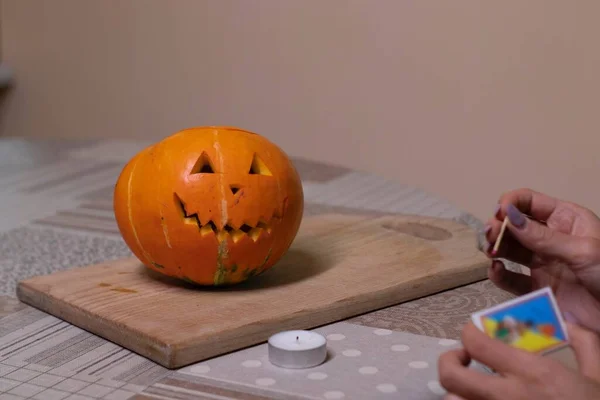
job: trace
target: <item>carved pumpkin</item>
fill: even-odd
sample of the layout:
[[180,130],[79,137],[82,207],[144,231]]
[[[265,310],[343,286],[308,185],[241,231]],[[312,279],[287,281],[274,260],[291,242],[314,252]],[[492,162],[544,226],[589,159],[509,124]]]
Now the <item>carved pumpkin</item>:
[[282,150],[262,136],[236,128],[218,127],[203,127],[183,130],[141,151],[127,163],[117,181],[114,194],[114,210],[119,229],[126,243],[134,254],[148,267],[163,274],[203,285],[235,284],[268,270],[287,252],[298,231],[302,216],[304,203],[301,181],[292,163]]

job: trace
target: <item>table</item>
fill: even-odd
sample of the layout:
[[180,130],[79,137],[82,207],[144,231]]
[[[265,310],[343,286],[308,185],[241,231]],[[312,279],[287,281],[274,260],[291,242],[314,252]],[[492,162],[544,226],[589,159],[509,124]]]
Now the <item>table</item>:
[[[119,172],[127,160],[150,142],[119,140],[31,140],[6,138],[0,140],[0,327],[0,399],[187,399],[288,399],[395,398],[394,393],[402,392],[402,399],[437,399],[444,393],[436,379],[435,361],[440,352],[457,345],[461,328],[472,312],[509,299],[510,295],[483,281],[359,316],[317,329],[328,336],[334,357],[321,367],[307,371],[281,371],[268,364],[263,344],[171,372],[152,362],[56,318],[21,303],[14,297],[17,281],[28,277],[128,256],[130,252],[120,237],[112,212],[112,191]],[[368,173],[298,158],[292,158],[303,180],[307,216],[327,212],[354,213],[404,213],[453,219],[481,231],[482,223],[441,198],[417,188],[391,182]]]

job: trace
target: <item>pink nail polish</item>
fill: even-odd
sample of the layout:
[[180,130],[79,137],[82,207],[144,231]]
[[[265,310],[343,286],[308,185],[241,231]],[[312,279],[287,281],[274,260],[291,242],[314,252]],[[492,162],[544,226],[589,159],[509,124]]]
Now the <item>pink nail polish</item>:
[[565,321],[574,324],[578,324],[578,320],[577,319],[572,313],[567,311],[568,312],[564,312],[563,314]]
[[504,270],[503,265],[500,261],[494,260],[492,264],[492,268],[494,272],[499,273],[503,272]]
[[512,225],[518,228],[522,228],[526,225],[527,220],[523,213],[513,205],[511,203],[508,207],[507,211],[507,215],[509,220]]

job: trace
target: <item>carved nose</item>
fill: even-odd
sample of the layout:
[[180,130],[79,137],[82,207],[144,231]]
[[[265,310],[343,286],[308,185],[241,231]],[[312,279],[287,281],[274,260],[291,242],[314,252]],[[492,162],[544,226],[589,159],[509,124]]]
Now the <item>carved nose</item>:
[[230,189],[233,195],[234,195],[241,189],[238,186],[234,185],[230,185]]

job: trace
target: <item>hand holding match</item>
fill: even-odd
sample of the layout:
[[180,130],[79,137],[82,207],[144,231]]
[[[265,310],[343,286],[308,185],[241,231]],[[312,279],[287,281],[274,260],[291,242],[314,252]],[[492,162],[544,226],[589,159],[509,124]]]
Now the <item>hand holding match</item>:
[[492,256],[495,256],[498,252],[499,247],[506,229],[509,220],[507,215],[506,217],[505,215],[498,238],[496,241],[491,253]]
[[[504,235],[507,227],[510,222],[508,215],[506,215],[503,220],[503,222],[501,226],[500,231],[492,249],[491,249],[490,253],[493,257],[497,255]],[[534,220],[531,216],[527,214],[522,214],[525,218],[530,220]],[[546,225],[546,221],[540,220],[535,220],[537,222]]]

